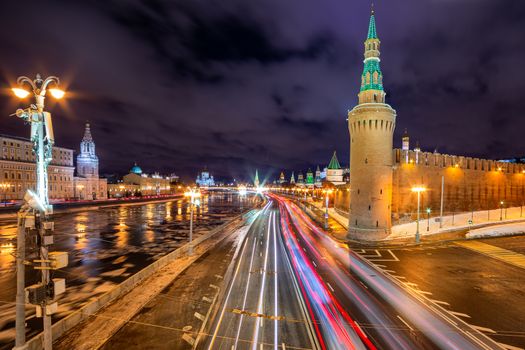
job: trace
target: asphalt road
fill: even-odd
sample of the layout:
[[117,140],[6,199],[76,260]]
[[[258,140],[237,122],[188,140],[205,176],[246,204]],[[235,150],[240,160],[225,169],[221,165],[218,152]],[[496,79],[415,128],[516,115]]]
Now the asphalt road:
[[275,203],[271,202],[262,211],[247,234],[237,258],[234,260],[228,285],[218,300],[217,309],[212,316],[209,329],[201,344],[203,349],[258,349],[265,348],[308,349],[317,348],[313,328],[288,258],[280,231],[279,212]]
[[305,288],[312,304],[318,306],[313,308],[314,321],[319,327],[318,337],[324,348],[331,349],[343,349],[347,348],[366,349],[491,349],[499,348],[495,342],[465,322],[444,310],[404,285],[347,248],[345,244],[340,244],[332,239],[318,227],[298,208],[286,200],[282,200],[283,230],[289,251],[297,262],[297,269],[300,273],[300,280],[305,282]]
[[[455,315],[498,342],[520,348],[525,348],[525,305],[523,301],[525,296],[525,270],[509,263],[463,247],[453,243],[448,243],[414,247],[410,247],[399,249],[357,250],[360,254],[404,284],[408,288],[415,290],[423,296]],[[525,254],[525,236],[510,237],[476,240],[520,254]]]

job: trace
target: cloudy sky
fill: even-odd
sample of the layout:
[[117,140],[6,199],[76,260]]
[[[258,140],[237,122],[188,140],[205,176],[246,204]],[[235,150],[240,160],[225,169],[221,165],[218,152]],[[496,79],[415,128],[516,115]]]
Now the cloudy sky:
[[[2,1],[0,8],[0,77],[4,93],[0,97],[0,133],[25,137],[30,130],[10,114],[21,104],[9,95],[8,89],[18,75],[57,74],[69,92],[68,99],[57,104],[48,99],[48,108],[53,113],[57,145],[77,149],[87,119],[91,124],[103,173],[126,172],[135,161],[146,171],[176,172],[191,178],[205,165],[217,176],[244,178],[257,167],[263,174],[326,165],[335,149],[343,165],[348,163],[349,152],[346,114],[356,103],[362,65],[363,44],[366,34],[371,2],[362,0],[218,0],[34,1]],[[525,84],[525,2],[520,0],[380,0],[375,2],[378,34],[382,42],[382,67],[387,100],[398,112],[394,144],[398,146],[404,128],[426,150],[493,158],[525,156],[525,113],[523,107]]]

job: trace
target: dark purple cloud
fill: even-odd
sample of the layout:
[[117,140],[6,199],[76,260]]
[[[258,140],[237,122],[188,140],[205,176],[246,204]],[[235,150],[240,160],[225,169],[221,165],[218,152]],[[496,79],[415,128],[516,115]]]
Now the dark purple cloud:
[[[103,171],[124,173],[135,160],[147,171],[177,172],[190,177],[206,164],[216,175],[245,178],[256,167],[265,172],[323,166],[329,161],[332,151],[336,149],[342,163],[348,163],[348,135],[345,112],[355,105],[362,65],[362,53],[369,13],[369,4],[365,1],[264,0],[255,3],[237,0],[63,2],[19,0],[0,4],[0,74],[6,87],[20,74],[58,74],[73,93],[64,105],[48,104],[54,115],[57,144],[77,149],[86,119],[91,122]],[[525,82],[522,66],[525,61],[525,3],[507,0],[407,0],[400,2],[376,2],[378,33],[382,41],[382,64],[388,101],[398,112],[396,146],[403,128],[408,128],[413,140],[418,139],[423,149],[496,158],[525,154],[524,121],[521,103]],[[5,94],[0,100],[0,133],[23,135],[29,131],[17,119],[8,116],[18,105]]]

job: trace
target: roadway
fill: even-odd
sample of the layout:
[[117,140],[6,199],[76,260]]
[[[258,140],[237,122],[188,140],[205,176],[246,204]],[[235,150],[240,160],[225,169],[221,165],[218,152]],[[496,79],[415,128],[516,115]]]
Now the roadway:
[[501,348],[498,344],[462,320],[431,302],[420,294],[406,288],[403,284],[382,271],[362,257],[349,249],[347,245],[334,240],[317,226],[294,204],[289,200],[274,196],[280,203],[282,231],[293,266],[304,288],[304,295],[312,306],[311,317],[317,326],[317,336],[322,348],[331,349],[492,349]]
[[211,316],[209,329],[205,332],[206,336],[201,343],[203,349],[269,349],[315,349],[319,348],[315,335],[314,327],[309,316],[308,308],[291,266],[280,229],[280,213],[274,201],[269,201],[252,225],[240,247],[240,253],[232,263],[230,276],[225,278],[229,283],[219,298],[215,312]]

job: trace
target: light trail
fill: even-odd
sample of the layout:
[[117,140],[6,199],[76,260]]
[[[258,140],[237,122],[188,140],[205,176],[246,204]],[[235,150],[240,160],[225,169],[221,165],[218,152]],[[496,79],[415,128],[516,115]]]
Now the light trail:
[[[281,207],[281,222],[286,235],[287,245],[296,245],[292,226],[308,249],[309,254],[313,255],[318,264],[328,271],[330,276],[342,290],[342,294],[336,295],[328,292],[337,308],[344,318],[349,317],[337,300],[342,296],[357,307],[368,321],[367,323],[379,325],[382,331],[373,333],[379,335],[383,343],[396,349],[406,349],[421,348],[418,341],[431,342],[433,346],[443,349],[496,349],[501,347],[485,335],[475,331],[465,323],[441,310],[421,296],[405,289],[398,283],[385,276],[368,262],[350,250],[346,245],[338,243],[325,232],[317,227],[298,207],[288,201],[277,197]],[[407,336],[411,331],[412,327],[427,338],[415,339]],[[289,250],[296,249],[298,256],[305,254],[301,248],[292,246]],[[389,314],[385,308],[386,304],[394,310],[394,314]],[[392,327],[400,321],[403,323],[403,327]],[[355,327],[364,335],[360,327],[354,322]],[[371,290],[378,295],[380,299],[371,294]],[[307,268],[310,261],[306,259],[305,264]],[[393,324],[392,318],[398,319]],[[324,286],[322,280],[318,284]],[[327,327],[324,323],[320,327]]]
[[[257,311],[258,315],[263,313],[263,301],[264,293],[266,285],[266,280],[268,259],[270,235],[271,224],[270,223],[273,213],[271,213],[269,217],[267,231],[266,240],[266,244],[264,260],[263,268],[262,273],[263,271],[262,281],[259,295]],[[254,333],[252,346],[252,350],[257,350],[257,345],[258,341],[261,318],[257,316],[256,323],[254,329]]]
[[[245,293],[244,294],[242,310],[245,310],[246,306],[247,299],[249,287],[250,285],[251,273],[248,273],[248,277],[245,289]],[[242,325],[244,316],[244,314],[241,314],[234,344],[234,349],[237,349],[237,347],[240,335]],[[253,244],[251,258],[250,260],[249,271],[252,271],[253,264],[255,252],[255,248],[257,243],[257,238],[254,238],[254,242]]]
[[[276,317],[279,315],[278,310],[278,277],[277,252],[276,226],[276,220],[274,214],[273,221],[273,233],[274,253],[273,251],[274,257],[274,316]],[[279,345],[278,344],[278,321],[276,318],[274,321],[274,350],[278,350]]]
[[[247,244],[246,237],[250,229],[248,229],[246,234],[243,239],[243,246],[238,263],[237,264],[233,278],[227,293],[227,296],[220,314],[219,320],[216,326],[208,349],[212,349],[214,344],[223,319],[225,312],[227,304],[228,305],[232,290],[239,272],[242,261],[244,259],[244,255],[246,248]],[[258,213],[256,217],[257,217],[262,213],[266,212],[266,211],[271,204],[271,202],[268,202],[263,209]]]

